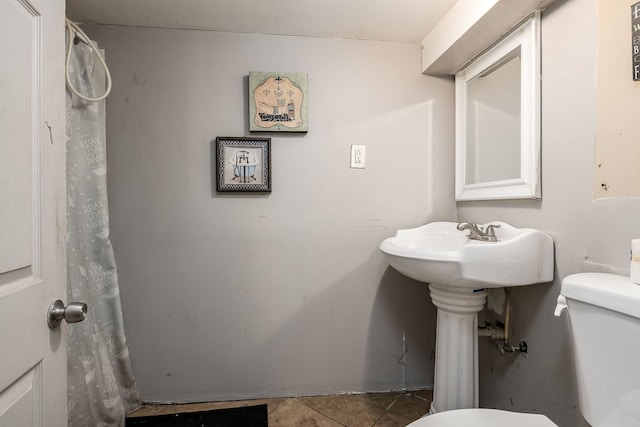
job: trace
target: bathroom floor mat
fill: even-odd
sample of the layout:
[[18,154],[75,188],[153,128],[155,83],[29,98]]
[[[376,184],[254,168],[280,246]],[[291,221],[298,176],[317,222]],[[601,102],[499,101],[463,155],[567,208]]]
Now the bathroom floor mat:
[[173,414],[138,417],[132,417],[126,419],[125,427],[216,427],[268,427],[268,419],[267,404],[234,408],[229,408],[197,412],[186,412]]

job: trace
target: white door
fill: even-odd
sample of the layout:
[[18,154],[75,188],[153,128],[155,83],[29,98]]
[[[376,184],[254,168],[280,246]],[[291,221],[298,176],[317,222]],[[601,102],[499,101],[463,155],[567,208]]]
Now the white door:
[[60,427],[67,425],[66,390],[66,346],[64,327],[52,330],[47,326],[47,309],[53,300],[65,298],[65,148],[64,61],[64,0],[0,0],[0,426],[23,427],[39,426]]

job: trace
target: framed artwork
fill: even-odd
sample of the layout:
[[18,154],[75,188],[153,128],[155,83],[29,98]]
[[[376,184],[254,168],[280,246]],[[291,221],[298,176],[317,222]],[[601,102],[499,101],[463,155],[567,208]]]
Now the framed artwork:
[[307,73],[249,72],[249,131],[308,132],[308,116]]
[[640,81],[640,65],[639,61],[640,53],[640,2],[631,5],[631,15],[632,47],[632,73],[634,81]]
[[271,192],[271,138],[221,137],[216,137],[216,186],[218,192]]

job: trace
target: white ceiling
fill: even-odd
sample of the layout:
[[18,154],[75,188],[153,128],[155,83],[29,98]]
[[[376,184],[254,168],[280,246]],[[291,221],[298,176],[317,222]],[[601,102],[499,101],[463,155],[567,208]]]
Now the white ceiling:
[[453,5],[456,0],[66,0],[68,17],[76,22],[137,26],[200,29],[217,31],[306,36],[410,42],[420,42]]

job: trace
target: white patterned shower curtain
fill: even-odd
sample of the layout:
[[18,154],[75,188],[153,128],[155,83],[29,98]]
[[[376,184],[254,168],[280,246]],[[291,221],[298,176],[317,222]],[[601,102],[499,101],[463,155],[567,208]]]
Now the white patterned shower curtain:
[[[68,396],[69,426],[124,426],[125,414],[141,404],[132,370],[124,329],[115,260],[109,236],[105,144],[105,101],[89,102],[81,99],[67,89],[66,106],[67,114],[67,233],[68,301],[81,301],[88,304],[88,317],[84,322],[68,325]],[[70,81],[76,89],[90,97],[99,96],[104,91],[105,71],[96,58],[92,48],[83,42],[74,43],[68,69]]]

